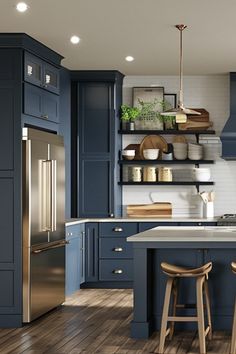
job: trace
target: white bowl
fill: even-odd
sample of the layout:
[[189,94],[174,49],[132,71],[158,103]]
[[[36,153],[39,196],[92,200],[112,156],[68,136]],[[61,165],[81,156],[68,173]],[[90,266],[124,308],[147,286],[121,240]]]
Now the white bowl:
[[129,160],[133,160],[135,156],[135,150],[123,150],[122,153],[123,158]]
[[209,181],[211,176],[211,173],[209,168],[194,168],[192,171],[192,175],[194,180],[197,181]]
[[143,155],[145,159],[152,160],[156,160],[158,157],[159,153],[159,149],[144,149],[143,151]]

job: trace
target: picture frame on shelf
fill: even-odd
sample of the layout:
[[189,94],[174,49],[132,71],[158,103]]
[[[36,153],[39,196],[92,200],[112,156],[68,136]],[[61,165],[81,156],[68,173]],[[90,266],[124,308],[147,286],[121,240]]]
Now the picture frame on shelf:
[[167,109],[177,108],[177,94],[167,93],[164,94],[164,99],[170,106],[171,107]]
[[162,103],[164,99],[164,87],[155,86],[155,87],[150,86],[148,87],[133,87],[133,107],[139,107],[139,100],[143,101],[144,102],[154,102],[154,100],[158,100],[156,101],[161,103],[159,104],[157,104],[156,108],[158,112],[162,111],[161,101]]

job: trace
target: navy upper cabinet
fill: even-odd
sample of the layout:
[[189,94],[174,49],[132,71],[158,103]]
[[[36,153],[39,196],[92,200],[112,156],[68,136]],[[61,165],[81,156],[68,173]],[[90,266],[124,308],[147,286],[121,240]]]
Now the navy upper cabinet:
[[24,114],[51,121],[57,123],[59,122],[59,96],[56,95],[29,84],[25,83],[24,88],[25,86],[24,95],[24,104],[23,111],[24,109]]
[[74,136],[72,133],[72,169],[73,173],[72,188],[78,191],[72,203],[72,212],[73,216],[87,217],[112,217],[121,215],[121,189],[118,185],[119,176],[118,165],[119,150],[121,149],[121,139],[118,134],[119,124],[119,110],[122,100],[122,87],[123,75],[116,71],[77,71],[72,73],[72,129]]
[[25,52],[25,57],[24,76],[24,80],[30,83],[41,87],[49,91],[59,94],[59,84],[60,70],[52,65],[29,53]]

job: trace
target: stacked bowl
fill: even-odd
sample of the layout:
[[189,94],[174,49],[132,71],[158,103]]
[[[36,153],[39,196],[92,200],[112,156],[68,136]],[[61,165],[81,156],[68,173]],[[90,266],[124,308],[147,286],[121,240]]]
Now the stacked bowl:
[[199,160],[203,159],[203,145],[195,143],[189,143],[188,146],[188,158],[191,160]]
[[177,143],[173,143],[174,155],[175,159],[178,160],[185,160],[187,158],[188,154],[188,147],[187,143],[179,142],[175,142]]

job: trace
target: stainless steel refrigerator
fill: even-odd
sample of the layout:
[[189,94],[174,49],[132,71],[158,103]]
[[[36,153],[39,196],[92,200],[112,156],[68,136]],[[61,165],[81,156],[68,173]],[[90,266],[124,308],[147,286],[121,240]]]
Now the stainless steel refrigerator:
[[65,157],[63,139],[61,136],[34,129],[27,128],[23,128],[23,136],[22,140],[23,148],[23,258],[23,322],[29,322],[61,304],[65,299],[65,225],[65,217],[64,213],[65,197],[65,169],[64,165]]

